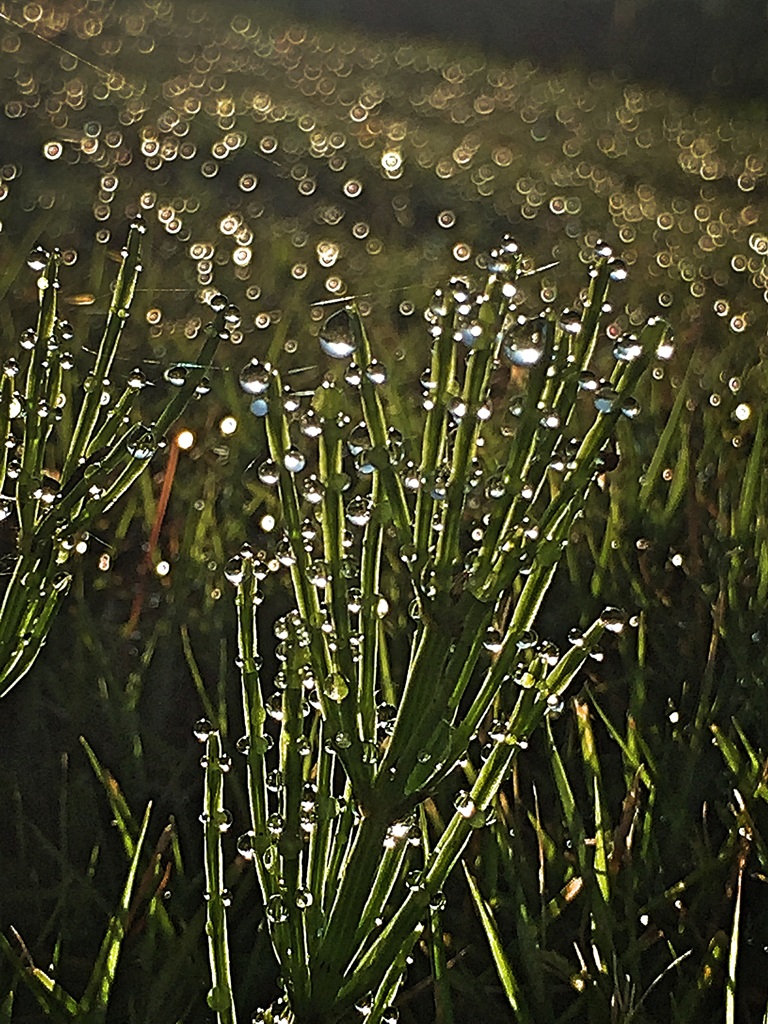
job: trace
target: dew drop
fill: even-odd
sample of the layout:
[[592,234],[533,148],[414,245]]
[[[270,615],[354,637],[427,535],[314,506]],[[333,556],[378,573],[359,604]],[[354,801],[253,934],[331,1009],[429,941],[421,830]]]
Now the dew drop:
[[283,464],[286,470],[291,473],[297,473],[303,470],[306,464],[306,458],[300,450],[292,446],[284,453]]
[[253,395],[262,395],[268,390],[271,378],[270,366],[260,363],[258,359],[253,359],[240,371],[239,378],[240,387],[247,393]]
[[593,402],[597,411],[601,413],[608,413],[614,410],[619,397],[615,390],[604,384],[595,391]]
[[342,308],[329,317],[320,329],[319,338],[320,345],[324,352],[332,358],[343,359],[349,358],[356,351],[358,344],[356,339],[352,317],[346,308]]
[[327,675],[323,681],[322,688],[323,694],[330,700],[338,704],[347,697],[349,692],[348,686],[343,676],[338,672],[332,672]]
[[199,742],[206,742],[214,730],[210,721],[205,718],[200,718],[195,724],[193,730],[194,735]]

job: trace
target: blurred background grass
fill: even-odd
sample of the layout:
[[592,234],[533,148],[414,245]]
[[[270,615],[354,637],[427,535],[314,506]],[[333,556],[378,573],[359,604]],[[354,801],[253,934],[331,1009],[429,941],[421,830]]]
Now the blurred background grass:
[[[39,664],[0,708],[0,801],[7,822],[0,850],[0,927],[16,926],[41,967],[56,961],[62,983],[79,992],[125,875],[124,852],[79,738],[82,733],[118,780],[138,818],[147,799],[155,800],[153,843],[172,814],[180,841],[166,904],[176,931],[159,937],[146,927],[129,940],[114,1001],[116,1020],[205,1019],[206,963],[201,929],[200,774],[190,728],[204,709],[194,683],[193,658],[210,701],[230,708],[230,744],[239,734],[233,603],[222,565],[244,540],[274,546],[262,517],[275,511],[273,495],[248,468],[264,451],[261,429],[236,385],[236,373],[253,355],[278,362],[297,390],[314,388],[327,368],[315,340],[331,299],[357,293],[408,439],[429,345],[421,315],[435,284],[453,273],[478,273],[484,250],[510,229],[530,255],[529,269],[558,262],[525,284],[526,309],[575,301],[596,240],[605,236],[631,270],[613,297],[617,335],[660,312],[676,325],[677,356],[638,398],[644,411],[623,433],[619,466],[595,492],[544,613],[548,635],[562,643],[565,624],[586,623],[607,603],[640,615],[641,629],[619,639],[583,679],[613,828],[639,762],[647,768],[642,853],[626,863],[622,910],[615,907],[617,988],[627,970],[647,987],[677,954],[694,951],[647,999],[648,1019],[670,1019],[670,991],[682,1020],[720,1011],[723,978],[702,968],[717,936],[730,928],[741,828],[760,838],[765,649],[764,457],[754,438],[764,413],[766,308],[766,135],[762,51],[768,22],[763,4],[600,3],[426,7],[366,4],[302,9],[258,5],[70,2],[1,5],[0,352],[14,356],[20,332],[34,322],[36,291],[25,257],[36,242],[64,249],[61,299],[74,325],[76,373],[86,372],[129,216],[141,209],[150,223],[140,290],[114,380],[116,391],[137,362],[161,391],[165,367],[188,357],[206,315],[199,300],[221,289],[242,307],[244,325],[211,373],[212,391],[184,421],[197,440],[180,458],[156,551],[146,552],[168,459],[159,454],[143,484],[95,530],[77,566],[76,584]],[[545,739],[522,759],[510,793],[520,847],[509,869],[506,838],[478,836],[474,862],[512,950],[522,906],[539,913],[538,861],[548,863],[547,899],[567,880],[573,843],[553,779]],[[502,1014],[503,996],[466,891],[457,881],[448,912],[457,1020],[474,1013],[478,984]],[[750,1021],[765,1007],[764,864],[757,839],[747,878],[740,1013]],[[235,888],[235,977],[244,1007],[256,1006],[273,980],[264,931],[253,948],[255,889],[246,878]],[[544,966],[555,979],[552,1015],[565,1014],[579,992],[573,942],[589,954],[588,927],[576,901],[568,905]],[[570,705],[552,727],[584,817],[595,830],[594,783],[579,738],[579,717]],[[430,1019],[434,1012],[423,958],[401,1007],[404,1019]],[[265,634],[288,600],[278,581],[264,611]],[[712,721],[735,741],[727,761],[709,740]],[[37,1019],[20,993],[12,1020]],[[758,481],[753,504],[745,503],[744,479]],[[755,748],[751,755],[734,730],[734,717]],[[227,415],[238,421],[233,435],[221,431]],[[232,811],[246,821],[242,791]],[[11,981],[2,961],[0,996]],[[674,431],[661,433],[674,407]],[[747,810],[733,804],[736,783]]]

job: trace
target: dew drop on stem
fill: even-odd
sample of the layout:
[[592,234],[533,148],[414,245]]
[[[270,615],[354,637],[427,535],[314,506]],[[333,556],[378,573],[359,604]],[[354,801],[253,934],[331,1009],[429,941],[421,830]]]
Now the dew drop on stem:
[[319,331],[319,340],[322,350],[332,358],[343,359],[351,357],[358,347],[357,340],[351,315],[345,307],[330,315]]

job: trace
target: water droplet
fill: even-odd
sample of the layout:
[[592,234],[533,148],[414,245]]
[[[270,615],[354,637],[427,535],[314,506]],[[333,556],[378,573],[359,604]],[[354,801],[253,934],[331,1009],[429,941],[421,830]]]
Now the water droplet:
[[624,281],[628,276],[628,268],[626,263],[622,260],[618,258],[610,259],[608,264],[609,270],[609,276],[612,281]]
[[322,326],[319,335],[320,346],[326,354],[333,358],[342,359],[351,357],[358,345],[352,318],[347,308],[342,308],[330,316]]
[[30,254],[27,260],[27,266],[36,273],[42,272],[46,267],[49,257],[49,253],[41,246],[37,246]]
[[261,482],[269,486],[276,484],[279,479],[279,471],[276,463],[272,459],[267,459],[259,465],[257,473]]
[[266,398],[262,397],[256,397],[251,401],[249,408],[251,413],[258,418],[263,418],[267,416],[269,409],[269,404]]
[[288,912],[283,897],[279,894],[274,894],[267,900],[266,913],[269,920],[272,924],[277,924],[284,923],[288,917]]
[[306,464],[306,458],[300,450],[294,447],[290,447],[284,454],[283,463],[286,470],[291,473],[297,473],[302,471]]
[[299,888],[296,893],[295,901],[298,909],[307,909],[313,904],[313,896],[310,890],[305,888]]
[[487,628],[484,640],[484,647],[492,653],[497,653],[502,650],[503,642],[503,638],[501,632],[495,627],[491,626]]
[[338,703],[345,699],[348,695],[349,689],[345,679],[339,672],[331,672],[325,678],[322,685],[322,689],[323,693],[328,699]]
[[174,386],[180,387],[186,382],[188,374],[188,369],[180,365],[175,365],[165,369],[163,376],[166,381]]
[[463,399],[457,396],[455,396],[448,401],[448,411],[455,420],[461,420],[466,415],[467,407]]
[[150,430],[145,430],[127,443],[127,451],[135,458],[141,460],[149,460],[153,455],[158,447]]
[[581,328],[581,316],[576,310],[564,309],[560,315],[560,325],[562,330],[570,334],[577,334]]
[[355,526],[362,527],[366,525],[370,521],[372,510],[368,498],[364,496],[360,495],[352,498],[346,507],[346,519]]
[[224,568],[224,573],[227,580],[234,585],[237,586],[241,584],[244,578],[244,566],[242,556],[236,555],[229,559]]
[[621,633],[625,627],[627,619],[627,615],[623,610],[612,607],[607,607],[602,612],[600,618],[601,624],[608,630],[615,633]]
[[456,796],[454,800],[454,805],[457,811],[464,817],[469,818],[476,813],[476,808],[473,800],[468,792],[461,790]]
[[378,360],[374,359],[368,365],[365,370],[365,375],[373,384],[378,385],[386,383],[387,377],[387,372],[385,367]]
[[251,395],[262,395],[268,390],[272,376],[271,370],[268,364],[261,364],[258,359],[252,359],[240,372],[238,379],[242,390]]
[[194,735],[199,742],[206,742],[211,734],[214,730],[210,721],[205,718],[201,718],[195,723],[193,731]]
[[640,404],[638,403],[637,399],[632,396],[626,396],[621,399],[620,406],[621,413],[627,418],[632,419],[638,416],[641,410]]
[[614,358],[618,361],[631,362],[643,355],[643,347],[635,336],[630,334],[623,337],[617,342],[613,349]]
[[607,385],[603,385],[595,391],[593,402],[597,411],[601,413],[608,413],[614,410],[619,397],[617,392]]
[[512,335],[504,344],[504,353],[513,365],[521,367],[530,367],[538,363],[543,354],[543,346],[540,332],[536,320],[528,324],[524,324],[515,329]]

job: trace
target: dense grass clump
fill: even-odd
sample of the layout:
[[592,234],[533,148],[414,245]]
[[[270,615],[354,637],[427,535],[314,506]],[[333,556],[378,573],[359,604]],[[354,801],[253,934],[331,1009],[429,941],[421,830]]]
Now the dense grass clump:
[[0,1020],[240,1021],[474,1021],[479,998],[490,1015],[522,1022],[760,1020],[766,1013],[765,617],[768,586],[765,465],[766,134],[760,119],[692,105],[659,89],[500,62],[447,47],[289,26],[254,5],[68,4],[6,3],[1,21],[4,163],[0,168],[1,453],[0,794],[6,837],[0,847]]

